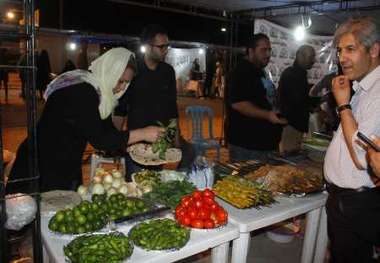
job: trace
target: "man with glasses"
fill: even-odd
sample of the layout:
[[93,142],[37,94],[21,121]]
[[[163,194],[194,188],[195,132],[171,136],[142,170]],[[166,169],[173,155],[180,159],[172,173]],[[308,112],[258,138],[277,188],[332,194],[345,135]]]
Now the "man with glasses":
[[[166,56],[170,45],[167,32],[164,28],[158,25],[148,25],[143,30],[141,37],[141,42],[145,48],[145,52],[142,58],[138,59],[137,64],[138,66],[137,73],[125,95],[120,99],[118,107],[115,112],[115,116],[127,116],[129,130],[139,129],[147,125],[154,125],[159,121],[165,125],[168,125],[170,119],[178,119],[178,114],[175,72],[172,66],[164,62]],[[127,159],[127,172],[128,178],[133,173],[142,169],[144,167],[134,163],[128,154]],[[116,117],[116,125],[120,127],[122,118]]]

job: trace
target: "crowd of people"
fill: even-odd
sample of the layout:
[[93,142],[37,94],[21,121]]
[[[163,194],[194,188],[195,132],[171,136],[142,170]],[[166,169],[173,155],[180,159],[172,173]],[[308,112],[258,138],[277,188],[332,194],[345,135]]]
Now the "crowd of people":
[[[284,154],[300,151],[303,135],[308,132],[310,113],[323,110],[320,103],[328,102],[331,129],[336,129],[324,160],[324,174],[329,195],[326,206],[332,262],[372,262],[372,247],[380,244],[380,188],[376,186],[380,177],[380,153],[361,142],[357,136],[359,131],[372,137],[374,143],[380,146],[380,121],[376,113],[380,112],[380,30],[370,17],[349,20],[338,27],[333,40],[337,51],[337,62],[342,72],[328,75],[321,83],[311,89],[306,73],[315,63],[316,52],[311,45],[303,45],[298,48],[294,63],[283,71],[277,89],[264,70],[271,58],[271,43],[269,37],[263,33],[255,34],[247,45],[245,58],[232,70],[226,91],[222,64],[215,61],[215,76],[206,76],[203,94],[226,95],[227,115],[226,138],[231,161],[254,159],[265,162],[274,150]],[[165,60],[169,46],[168,32],[160,25],[149,25],[142,31],[141,40],[147,50],[141,58],[124,48],[112,48],[92,62],[88,68],[75,70],[72,62],[68,62],[66,70],[51,82],[45,78],[50,71],[47,52],[41,51],[38,61],[41,73],[37,75],[37,84],[46,103],[37,127],[38,164],[42,191],[58,189],[74,189],[82,183],[81,164],[83,152],[87,143],[91,143],[96,149],[122,152],[127,161],[127,180],[131,173],[141,170],[142,166],[135,163],[126,152],[127,145],[141,141],[154,142],[164,130],[156,125],[158,121],[166,125],[173,119],[178,123],[177,93],[175,71]],[[14,179],[28,175],[29,157],[28,145],[26,140],[20,145],[10,177]],[[198,60],[194,60],[190,78],[197,80],[202,77]],[[7,192],[20,191],[20,184],[7,184]],[[311,97],[325,88],[325,96],[321,101]],[[183,140],[177,128],[176,147],[182,147]],[[330,110],[336,105],[337,117]]]

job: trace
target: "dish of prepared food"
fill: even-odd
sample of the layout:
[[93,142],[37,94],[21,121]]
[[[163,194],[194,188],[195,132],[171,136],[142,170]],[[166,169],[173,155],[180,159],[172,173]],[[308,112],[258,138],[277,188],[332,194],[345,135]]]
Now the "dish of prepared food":
[[322,190],[323,184],[322,175],[320,175],[308,172],[291,165],[283,164],[285,165],[266,165],[261,167],[255,171],[248,174],[244,177],[250,180],[262,182],[266,189],[274,193],[295,194],[301,194],[314,192]]
[[133,160],[138,163],[144,165],[160,165],[168,163],[175,163],[180,161],[182,157],[182,153],[180,149],[174,148],[170,148],[166,149],[164,156],[160,156],[160,152],[154,152],[151,144],[140,143],[129,146],[127,150]]

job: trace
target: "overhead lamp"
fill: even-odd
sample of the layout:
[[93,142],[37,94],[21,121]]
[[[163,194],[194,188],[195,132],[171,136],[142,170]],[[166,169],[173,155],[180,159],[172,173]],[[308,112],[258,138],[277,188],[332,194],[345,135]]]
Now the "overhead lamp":
[[222,32],[226,32],[228,30],[224,27],[222,27],[221,30]]
[[73,51],[75,51],[77,48],[77,44],[74,42],[69,42],[67,45],[68,50]]
[[305,27],[303,26],[297,26],[294,31],[294,37],[296,41],[302,41],[305,37],[306,32],[305,31]]
[[199,56],[200,55],[204,54],[204,49],[200,48],[198,51]]
[[146,52],[146,48],[143,44],[141,47],[140,45],[140,51],[141,53],[145,53]]
[[8,11],[6,14],[7,18],[10,19],[14,19],[15,17],[15,13],[11,11]]

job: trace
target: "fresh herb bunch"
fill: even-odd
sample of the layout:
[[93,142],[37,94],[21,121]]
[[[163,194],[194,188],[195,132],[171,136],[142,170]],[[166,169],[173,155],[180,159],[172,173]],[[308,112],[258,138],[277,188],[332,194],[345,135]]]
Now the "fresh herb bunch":
[[161,159],[165,159],[165,156],[166,150],[172,146],[176,135],[177,130],[176,119],[171,119],[168,126],[166,126],[160,122],[158,122],[158,126],[165,128],[165,132],[159,137],[159,139],[152,144],[152,149],[153,153],[159,152],[159,158]]

